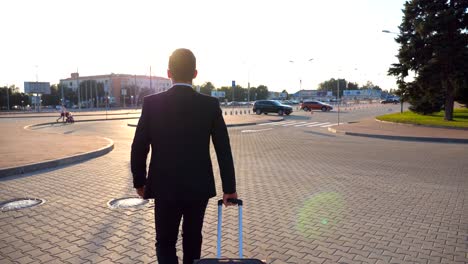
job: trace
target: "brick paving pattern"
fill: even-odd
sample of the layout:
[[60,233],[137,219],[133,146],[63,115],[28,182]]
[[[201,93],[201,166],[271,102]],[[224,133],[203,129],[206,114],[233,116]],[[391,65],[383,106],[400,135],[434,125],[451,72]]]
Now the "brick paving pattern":
[[[229,129],[237,172],[239,194],[244,201],[244,256],[265,259],[270,263],[468,263],[468,239],[468,153],[463,145],[434,143],[400,142],[329,135],[311,134],[299,129],[277,128],[259,133],[242,133],[243,127]],[[49,171],[0,179],[0,200],[22,197],[45,198],[46,204],[25,210],[0,213],[0,263],[149,263],[155,260],[154,243],[153,210],[150,204],[142,209],[110,210],[106,204],[110,199],[134,195],[129,170],[129,150],[134,128],[124,126],[122,121],[97,123],[97,130],[115,140],[115,149],[105,156],[86,162]],[[216,250],[216,199],[211,199],[207,211],[204,229],[203,257],[214,257]],[[235,223],[237,210],[225,210],[223,246],[223,256],[237,256],[237,231]],[[221,182],[217,178],[218,190]]]

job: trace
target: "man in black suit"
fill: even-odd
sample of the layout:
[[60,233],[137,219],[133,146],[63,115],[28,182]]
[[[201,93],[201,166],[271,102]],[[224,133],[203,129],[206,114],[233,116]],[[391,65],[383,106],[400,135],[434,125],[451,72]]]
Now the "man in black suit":
[[[168,76],[173,82],[172,88],[165,92],[145,97],[142,112],[133,141],[131,155],[131,168],[133,175],[133,182],[139,196],[146,199],[155,198],[156,251],[159,264],[169,264],[178,263],[176,252],[176,245],[181,218],[183,215],[183,264],[192,264],[194,259],[199,259],[201,252],[203,219],[209,198],[216,196],[216,190],[210,154],[210,136],[213,142],[219,165],[222,184],[224,205],[228,206],[227,198],[237,198],[234,166],[227,128],[217,99],[197,93],[192,89],[192,81],[197,75],[195,55],[189,49],[176,49],[169,58]],[[148,174],[146,170],[146,162],[150,145],[152,151]]]

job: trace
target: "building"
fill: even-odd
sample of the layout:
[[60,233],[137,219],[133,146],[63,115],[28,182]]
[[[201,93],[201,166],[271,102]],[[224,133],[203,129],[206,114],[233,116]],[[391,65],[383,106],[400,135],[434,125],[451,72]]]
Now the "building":
[[[81,76],[77,73],[72,73],[70,78],[61,79],[59,84],[77,91],[80,83],[87,81],[93,81],[103,84],[104,90],[108,97],[110,104],[119,105],[117,106],[123,105],[124,99],[131,99],[131,103],[139,102],[139,98],[142,91],[148,91],[144,94],[153,93],[159,93],[167,90],[173,85],[170,79],[161,77],[140,75],[120,74],[114,74],[87,76]],[[93,99],[84,98],[84,95],[80,95],[82,102]],[[97,100],[102,100],[105,98],[100,98]]]
[[343,93],[343,99],[348,100],[359,100],[376,99],[380,99],[381,97],[382,92],[381,90],[371,89],[364,89],[360,90],[344,90]]
[[293,94],[292,93],[292,97],[297,100],[307,100],[311,99],[318,100],[327,100],[333,97],[333,93],[330,91],[307,90],[306,90],[301,90],[297,92]]

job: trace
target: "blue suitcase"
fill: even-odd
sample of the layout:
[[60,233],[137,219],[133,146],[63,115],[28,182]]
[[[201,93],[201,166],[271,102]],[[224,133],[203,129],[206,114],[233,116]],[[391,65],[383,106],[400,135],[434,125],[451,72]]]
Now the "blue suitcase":
[[223,200],[218,200],[218,217],[217,240],[217,258],[207,258],[194,261],[194,264],[266,264],[262,261],[257,259],[249,259],[243,258],[242,244],[243,244],[242,219],[242,208],[243,204],[242,200],[238,199],[228,199],[229,202],[237,204],[238,208],[238,222],[239,228],[238,226],[239,242],[239,258],[221,258],[221,240],[222,234],[221,230],[222,226],[222,210]]

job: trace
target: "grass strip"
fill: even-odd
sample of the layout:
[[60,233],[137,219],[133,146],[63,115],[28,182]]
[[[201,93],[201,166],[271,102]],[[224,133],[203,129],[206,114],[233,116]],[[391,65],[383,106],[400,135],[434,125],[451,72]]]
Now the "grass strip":
[[375,117],[379,120],[392,122],[412,124],[422,125],[443,127],[462,128],[468,128],[468,108],[454,108],[453,121],[444,121],[444,113],[443,111],[429,115],[423,115],[415,113],[410,111],[406,111],[402,113],[396,113],[388,114]]

